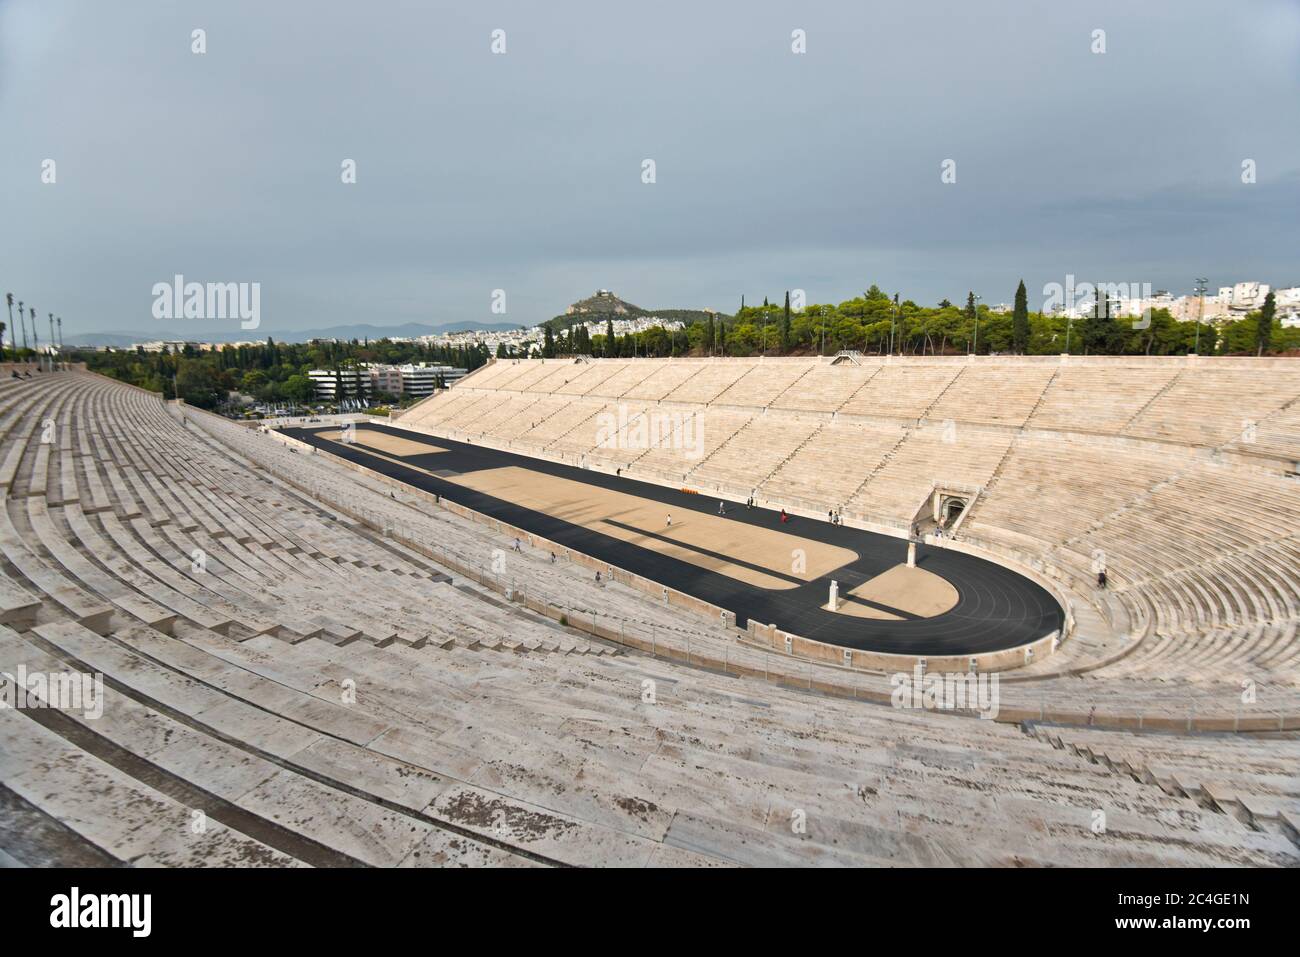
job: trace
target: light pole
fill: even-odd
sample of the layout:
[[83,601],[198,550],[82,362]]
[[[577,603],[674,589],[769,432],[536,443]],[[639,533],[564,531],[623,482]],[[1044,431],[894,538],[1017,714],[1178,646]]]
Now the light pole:
[[[28,343],[23,301],[19,300],[18,305],[19,320],[23,338],[23,350],[26,351],[28,347]],[[15,340],[15,348],[16,346],[16,338]]]
[[[12,327],[13,309],[14,298],[12,293],[6,293],[6,302],[8,310],[9,321],[8,325],[10,337],[14,344],[15,362],[17,359],[17,339]],[[0,348],[4,344],[0,342]]]
[[1207,286],[1207,279],[1203,277],[1198,277],[1195,281],[1196,285],[1195,290],[1198,296],[1198,314],[1196,326],[1196,332],[1194,349],[1194,353],[1199,355],[1199,339],[1204,308],[1204,296]]
[[54,371],[55,363],[55,348],[54,315],[50,311],[48,318],[50,331],[51,349],[51,371]]
[[978,355],[978,326],[979,322],[978,309],[978,303],[983,297],[975,294],[973,298],[974,304],[974,341],[973,350],[974,354]]

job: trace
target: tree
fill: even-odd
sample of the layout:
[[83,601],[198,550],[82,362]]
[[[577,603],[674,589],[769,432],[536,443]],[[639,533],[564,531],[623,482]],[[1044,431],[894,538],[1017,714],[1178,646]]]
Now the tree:
[[1026,354],[1029,346],[1030,330],[1026,288],[1022,279],[1016,292],[1012,323],[1012,350],[1019,354]]
[[612,318],[608,318],[606,328],[604,349],[606,358],[611,358],[615,356],[614,341],[614,330]]
[[369,370],[364,368],[359,369],[354,365],[352,370],[359,373],[356,380],[357,384],[357,397],[364,407],[369,404],[370,398],[370,381]]
[[216,378],[208,364],[200,360],[180,359],[178,363],[175,380],[177,393],[186,403],[202,408],[213,408],[218,402],[218,384]]
[[1107,354],[1117,353],[1122,345],[1124,334],[1116,319],[1111,315],[1109,296],[1104,283],[1097,283],[1095,287],[1095,302],[1092,314],[1085,320],[1081,334],[1086,354],[1091,352]]
[[1257,320],[1257,331],[1256,335],[1257,355],[1262,355],[1270,349],[1276,305],[1274,292],[1270,291],[1266,296],[1264,303]]
[[976,351],[978,347],[978,315],[974,292],[968,290],[968,296],[964,312],[964,317],[968,327],[968,334],[973,333],[972,337],[967,340],[972,343],[967,351]]
[[780,330],[780,344],[782,353],[788,352],[790,348],[791,319],[790,292],[786,290],[783,314]]
[[551,326],[544,326],[543,358],[555,358],[555,343],[554,336]]
[[288,398],[299,404],[304,404],[310,401],[314,396],[314,384],[307,375],[296,374],[291,376],[285,381],[284,391]]
[[260,399],[265,398],[266,389],[268,382],[268,377],[262,370],[254,369],[244,374],[242,378],[240,388],[242,392],[256,397]]

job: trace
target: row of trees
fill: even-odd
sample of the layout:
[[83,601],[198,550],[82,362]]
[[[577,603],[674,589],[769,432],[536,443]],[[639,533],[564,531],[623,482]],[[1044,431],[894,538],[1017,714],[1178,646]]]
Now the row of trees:
[[200,351],[189,346],[177,351],[146,352],[142,350],[76,351],[68,357],[74,361],[84,361],[91,370],[173,398],[178,395],[191,404],[214,409],[232,391],[238,391],[268,403],[307,403],[312,399],[314,387],[306,372],[312,369],[346,369],[361,363],[407,364],[424,362],[476,369],[489,359],[485,346],[448,347],[406,342],[353,340],[349,342],[279,343],[270,338],[263,344],[224,347],[218,350]]
[[1149,317],[1119,317],[1103,295],[1092,314],[1080,319],[1029,310],[1027,290],[1020,282],[1011,312],[993,312],[970,292],[963,307],[944,300],[932,308],[890,297],[874,285],[861,296],[836,304],[812,304],[800,312],[792,311],[788,292],[782,305],[747,306],[743,303],[734,316],[718,314],[675,331],[656,328],[616,337],[609,322],[605,334],[584,338],[587,330],[575,328],[576,345],[563,337],[547,337],[542,355],[590,354],[609,357],[691,355],[832,354],[841,350],[912,355],[935,355],[968,353],[1153,355],[1202,354],[1259,354],[1300,350],[1300,329],[1283,329],[1276,318],[1272,293],[1260,311],[1223,325],[1177,321],[1168,310],[1153,310]]
[[[740,306],[735,315],[709,314],[679,330],[655,327],[618,337],[608,319],[604,334],[591,335],[584,324],[557,332],[543,327],[542,356],[591,355],[611,357],[724,356],[831,354],[843,350],[910,355],[978,353],[1151,355],[1204,354],[1258,354],[1300,351],[1300,328],[1282,329],[1271,292],[1260,311],[1225,324],[1178,322],[1167,310],[1154,310],[1148,320],[1116,316],[1103,296],[1091,315],[1075,321],[1061,315],[1029,311],[1027,291],[1021,281],[1010,313],[992,311],[971,292],[961,308],[946,300],[931,308],[887,295],[874,284],[861,296],[835,304],[814,304],[795,312],[788,292],[782,305]],[[263,343],[200,351],[188,345],[181,350],[148,353],[141,350],[75,351],[67,358],[86,362],[89,369],[204,407],[213,408],[234,390],[268,403],[306,403],[314,396],[308,369],[346,369],[361,363],[399,364],[429,362],[476,370],[490,357],[484,344],[452,347],[389,340],[337,342],[277,343],[270,337]],[[502,343],[495,354],[501,359],[513,355]]]

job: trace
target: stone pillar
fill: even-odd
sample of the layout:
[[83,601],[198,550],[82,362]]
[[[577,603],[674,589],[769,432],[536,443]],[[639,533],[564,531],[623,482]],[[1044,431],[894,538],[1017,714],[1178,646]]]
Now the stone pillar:
[[838,581],[832,580],[829,590],[829,599],[828,604],[831,611],[838,610],[839,603],[838,592]]
[[916,541],[909,541],[908,546],[907,566],[914,568],[916,565]]

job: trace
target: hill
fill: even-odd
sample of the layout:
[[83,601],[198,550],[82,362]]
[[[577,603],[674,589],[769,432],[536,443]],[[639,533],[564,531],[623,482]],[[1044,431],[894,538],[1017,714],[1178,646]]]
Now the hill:
[[622,320],[655,317],[668,321],[678,321],[688,324],[706,319],[712,314],[707,310],[681,309],[646,309],[621,299],[612,290],[600,289],[593,294],[570,305],[563,314],[541,323],[558,333],[580,322],[604,322],[608,320]]

